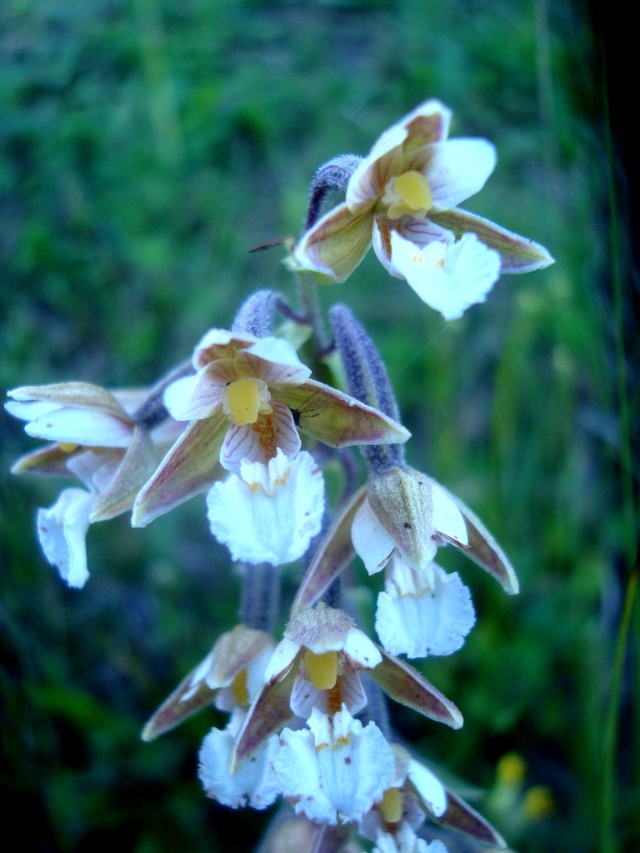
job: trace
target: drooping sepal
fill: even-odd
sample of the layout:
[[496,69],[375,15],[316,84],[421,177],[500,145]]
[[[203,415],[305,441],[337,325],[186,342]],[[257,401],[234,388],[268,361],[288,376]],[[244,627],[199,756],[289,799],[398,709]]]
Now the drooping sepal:
[[295,668],[292,668],[282,680],[273,679],[264,684],[250,708],[237,736],[229,756],[229,772],[233,774],[249,759],[267,738],[278,732],[292,720],[295,716],[290,707],[290,699],[295,678]]
[[463,800],[448,789],[446,789],[447,804],[446,809],[442,815],[432,814],[433,819],[442,826],[450,828],[484,844],[490,845],[494,848],[504,849],[508,846],[505,841],[495,828]]
[[139,491],[154,471],[157,461],[157,452],[146,428],[137,425],[133,431],[131,442],[109,486],[99,494],[94,502],[90,519],[92,523],[111,519],[124,512],[130,510]]
[[[266,632],[249,628],[241,624],[220,636],[207,657],[190,672],[155,712],[144,727],[141,737],[146,741],[150,741],[172,729],[203,708],[211,705],[221,690],[231,685],[240,673],[273,649],[274,641]],[[247,674],[244,687],[235,691],[236,705],[248,704],[248,692],[251,688]],[[247,702],[239,701],[241,692],[247,693]]]
[[226,473],[219,461],[220,450],[229,422],[220,408],[215,416],[193,422],[168,452],[153,475],[141,489],[133,506],[132,523],[133,527],[143,527],[158,517],[211,486],[214,482]]
[[460,728],[463,723],[463,718],[458,708],[432,685],[416,670],[408,664],[394,657],[379,647],[383,661],[367,673],[392,699],[417,711],[432,720],[443,723],[454,729]]
[[355,515],[366,496],[366,486],[362,486],[353,496],[342,510],[320,545],[317,548],[297,591],[291,610],[292,615],[310,608],[319,600],[332,583],[341,573],[353,557],[355,553],[351,537],[351,529]]
[[273,396],[287,404],[297,418],[299,426],[302,430],[318,440],[332,447],[338,448],[360,444],[396,444],[403,443],[410,437],[410,433],[400,424],[373,408],[329,386],[311,379],[297,386],[281,387],[274,391]]
[[501,259],[501,273],[525,273],[545,268],[554,263],[554,259],[545,247],[528,238],[521,236],[479,216],[457,208],[430,213],[428,217],[438,224],[450,230],[459,238],[468,233],[476,234],[478,238],[485,246],[498,252]]
[[482,522],[460,499],[438,484],[440,489],[453,501],[463,516],[468,536],[468,543],[464,550],[466,555],[495,578],[506,592],[513,595],[519,593],[519,583],[514,569],[506,555]]

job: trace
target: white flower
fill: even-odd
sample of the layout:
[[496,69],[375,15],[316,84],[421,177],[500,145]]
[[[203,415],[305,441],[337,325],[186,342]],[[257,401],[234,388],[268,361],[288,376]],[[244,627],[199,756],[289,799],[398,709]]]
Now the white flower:
[[391,655],[405,654],[410,658],[451,654],[462,646],[465,638],[475,623],[475,614],[469,591],[457,573],[448,574],[433,562],[423,569],[412,569],[398,557],[394,555],[387,567],[385,590],[378,595],[376,618],[376,630],[383,646]]
[[274,757],[279,748],[278,738],[274,736],[265,741],[248,762],[236,774],[230,775],[227,768],[230,750],[244,715],[242,711],[235,709],[225,730],[212,729],[203,742],[199,756],[199,776],[208,795],[222,804],[232,808],[238,808],[247,805],[259,810],[266,808],[273,803],[279,793],[278,783],[273,769]]
[[379,729],[372,721],[365,728],[360,721],[352,718],[344,706],[341,711],[330,717],[314,709],[308,722],[308,728],[298,731],[284,729],[279,736],[279,748],[274,754],[273,767],[282,795],[290,799],[297,814],[301,813],[311,820],[333,824],[359,820],[381,796],[395,774],[392,750]]
[[[522,272],[547,266],[554,261],[545,248],[457,207],[481,189],[495,167],[496,155],[493,145],[485,139],[447,139],[451,112],[437,100],[426,101],[383,134],[348,179],[345,201],[322,217],[302,237],[294,251],[294,261],[300,268],[314,270],[343,282],[359,264],[372,242],[376,254],[390,274],[406,279],[422,300],[450,319],[458,317],[470,304],[483,301],[501,272]],[[465,236],[474,235],[471,243]],[[425,247],[437,243],[433,250]]]
[[225,481],[214,484],[207,497],[209,523],[214,536],[227,545],[234,559],[251,563],[267,562],[278,565],[297,560],[306,550],[312,537],[319,533],[324,507],[324,481],[320,470],[309,453],[303,451],[291,462],[279,447],[276,454],[268,463],[242,461],[240,465],[241,478],[233,475]]

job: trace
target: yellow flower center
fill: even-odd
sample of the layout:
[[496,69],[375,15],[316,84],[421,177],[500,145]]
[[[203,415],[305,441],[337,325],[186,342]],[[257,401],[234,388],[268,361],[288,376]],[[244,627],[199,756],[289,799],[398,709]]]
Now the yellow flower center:
[[424,218],[433,205],[431,189],[427,180],[422,174],[416,171],[408,171],[390,180],[387,184],[381,201],[387,208],[386,212],[389,219],[396,220],[405,215],[410,215],[418,219]]
[[251,378],[232,381],[226,390],[226,400],[230,416],[238,426],[255,423],[258,417],[261,401],[261,389],[259,384],[260,380]]
[[247,685],[247,669],[243,668],[235,677],[232,682],[231,687],[232,694],[238,705],[245,706],[249,704],[249,697]]
[[333,651],[317,654],[307,650],[305,654],[305,665],[310,678],[317,690],[329,690],[336,686],[338,670],[338,653]]
[[383,797],[379,807],[384,820],[388,823],[395,823],[399,822],[402,816],[402,794],[400,788],[390,788],[384,791]]

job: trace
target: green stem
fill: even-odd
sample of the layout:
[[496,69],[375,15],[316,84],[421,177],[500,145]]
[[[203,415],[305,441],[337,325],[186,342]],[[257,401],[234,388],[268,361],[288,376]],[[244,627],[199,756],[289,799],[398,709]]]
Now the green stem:
[[316,343],[317,352],[324,353],[328,350],[330,342],[321,314],[318,297],[317,286],[314,280],[314,273],[304,273],[296,275],[296,280],[300,305],[306,320],[312,328]]
[[619,712],[622,680],[626,649],[637,586],[637,570],[633,570],[627,587],[622,618],[616,641],[616,649],[611,690],[604,735],[602,820],[601,835],[601,853],[614,853],[617,847],[614,835],[614,813],[615,771]]

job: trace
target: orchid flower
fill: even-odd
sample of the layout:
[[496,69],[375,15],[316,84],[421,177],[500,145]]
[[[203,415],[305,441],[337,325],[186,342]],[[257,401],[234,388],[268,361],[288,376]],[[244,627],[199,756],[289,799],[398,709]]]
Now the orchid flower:
[[138,495],[133,514],[133,526],[142,526],[221,479],[226,470],[242,475],[242,464],[259,462],[266,467],[281,449],[289,461],[297,457],[301,444],[297,428],[333,448],[358,444],[403,443],[410,435],[404,427],[376,410],[335,389],[309,378],[311,371],[300,362],[292,346],[286,340],[270,337],[259,339],[251,335],[214,329],[208,332],[195,349],[193,360],[195,375],[178,380],[166,389],[164,403],[175,419],[192,421]]
[[332,715],[342,708],[354,715],[366,705],[367,697],[360,678],[360,672],[364,672],[392,698],[434,720],[456,728],[462,726],[462,717],[457,707],[438,691],[412,667],[390,655],[371,641],[345,612],[320,602],[315,608],[298,613],[290,621],[265,670],[263,687],[254,700],[236,739],[230,758],[230,767],[233,772],[249,759],[264,740],[297,717],[308,719],[314,710]]
[[304,233],[293,252],[293,266],[316,271],[342,283],[356,268],[372,244],[377,257],[391,275],[406,280],[424,302],[442,313],[446,319],[456,319],[472,304],[482,302],[501,273],[522,273],[548,266],[554,261],[544,247],[457,207],[481,189],[496,165],[495,146],[483,139],[447,139],[452,112],[436,100],[426,101],[380,136],[367,157],[360,161],[347,182],[345,201],[325,215]]

